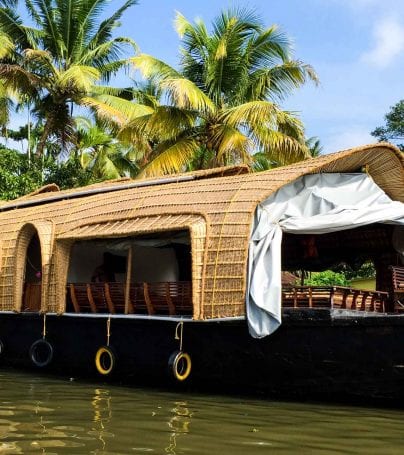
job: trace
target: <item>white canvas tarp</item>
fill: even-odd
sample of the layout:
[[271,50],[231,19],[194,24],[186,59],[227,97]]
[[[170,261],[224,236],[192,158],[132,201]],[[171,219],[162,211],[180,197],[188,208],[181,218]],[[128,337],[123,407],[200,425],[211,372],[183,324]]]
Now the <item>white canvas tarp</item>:
[[281,252],[282,232],[305,234],[320,234],[350,229],[374,223],[398,224],[393,241],[394,247],[404,256],[404,204],[390,199],[374,182],[369,175],[363,173],[357,174],[326,173],[322,174],[307,175],[280,189],[257,207],[249,246],[248,283],[246,298],[247,317],[250,334],[256,338],[261,338],[274,332],[281,323]]

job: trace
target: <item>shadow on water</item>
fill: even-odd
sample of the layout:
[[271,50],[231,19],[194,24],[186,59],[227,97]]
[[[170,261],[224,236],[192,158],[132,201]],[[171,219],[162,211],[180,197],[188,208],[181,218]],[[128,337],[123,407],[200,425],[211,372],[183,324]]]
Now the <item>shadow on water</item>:
[[240,399],[216,395],[184,394],[109,386],[96,386],[85,383],[40,377],[14,372],[1,372],[0,377],[0,454],[7,454],[82,454],[113,454],[146,453],[177,455],[182,454],[221,454],[226,455],[274,453],[332,454],[379,453],[401,454],[404,431],[402,425],[404,411],[319,404],[298,404],[246,398]]

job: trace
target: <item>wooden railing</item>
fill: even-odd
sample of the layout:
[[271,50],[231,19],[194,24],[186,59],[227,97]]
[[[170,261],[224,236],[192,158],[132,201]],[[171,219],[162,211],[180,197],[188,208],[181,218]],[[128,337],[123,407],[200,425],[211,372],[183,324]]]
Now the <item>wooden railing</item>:
[[380,312],[386,312],[388,297],[388,292],[364,290],[335,286],[324,287],[316,286],[292,286],[290,287],[283,287],[282,292],[282,303],[284,308],[322,308],[345,309],[361,311]]
[[72,311],[78,313],[102,313],[121,314],[125,313],[134,314],[159,315],[192,315],[192,295],[191,282],[186,281],[176,282],[132,283],[129,287],[129,295],[127,299],[125,294],[126,290],[125,283],[120,282],[90,283],[69,283],[67,286],[67,311]]

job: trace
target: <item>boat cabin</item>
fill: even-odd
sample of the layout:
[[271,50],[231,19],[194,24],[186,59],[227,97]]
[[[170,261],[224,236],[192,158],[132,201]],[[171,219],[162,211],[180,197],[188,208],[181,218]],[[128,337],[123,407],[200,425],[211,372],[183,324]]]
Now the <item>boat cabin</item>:
[[[146,317],[174,317],[201,320],[245,317],[249,285],[248,262],[251,257],[251,232],[258,206],[288,185],[306,176],[328,174],[365,173],[391,201],[402,204],[404,200],[404,162],[402,153],[391,144],[375,144],[324,156],[281,168],[253,174],[244,166],[196,172],[158,179],[113,181],[61,192],[54,184],[15,201],[0,204],[0,311],[55,313],[62,315],[68,313],[79,315],[106,314]],[[339,286],[305,287],[300,283],[284,285],[281,295],[283,308],[328,308],[372,312],[393,312],[401,310],[399,299],[403,280],[393,281],[392,266],[401,278],[402,256],[394,240],[397,235],[402,249],[403,231],[390,224],[372,223],[321,233],[313,233],[284,231],[281,246],[281,269],[288,272],[326,270],[342,262],[355,268],[367,260],[373,261],[376,272],[376,289],[360,290]]]

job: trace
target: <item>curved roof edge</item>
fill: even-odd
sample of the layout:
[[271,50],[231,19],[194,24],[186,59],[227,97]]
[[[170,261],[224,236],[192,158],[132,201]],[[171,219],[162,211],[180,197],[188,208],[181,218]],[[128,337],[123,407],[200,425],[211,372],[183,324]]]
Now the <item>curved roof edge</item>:
[[271,180],[275,185],[267,191],[267,195],[259,200],[263,200],[276,190],[304,175],[325,172],[335,173],[338,172],[366,172],[372,177],[376,184],[382,188],[393,200],[404,202],[404,153],[390,143],[376,143],[329,154],[303,161],[294,164],[260,173],[263,178],[265,175],[265,180]]

